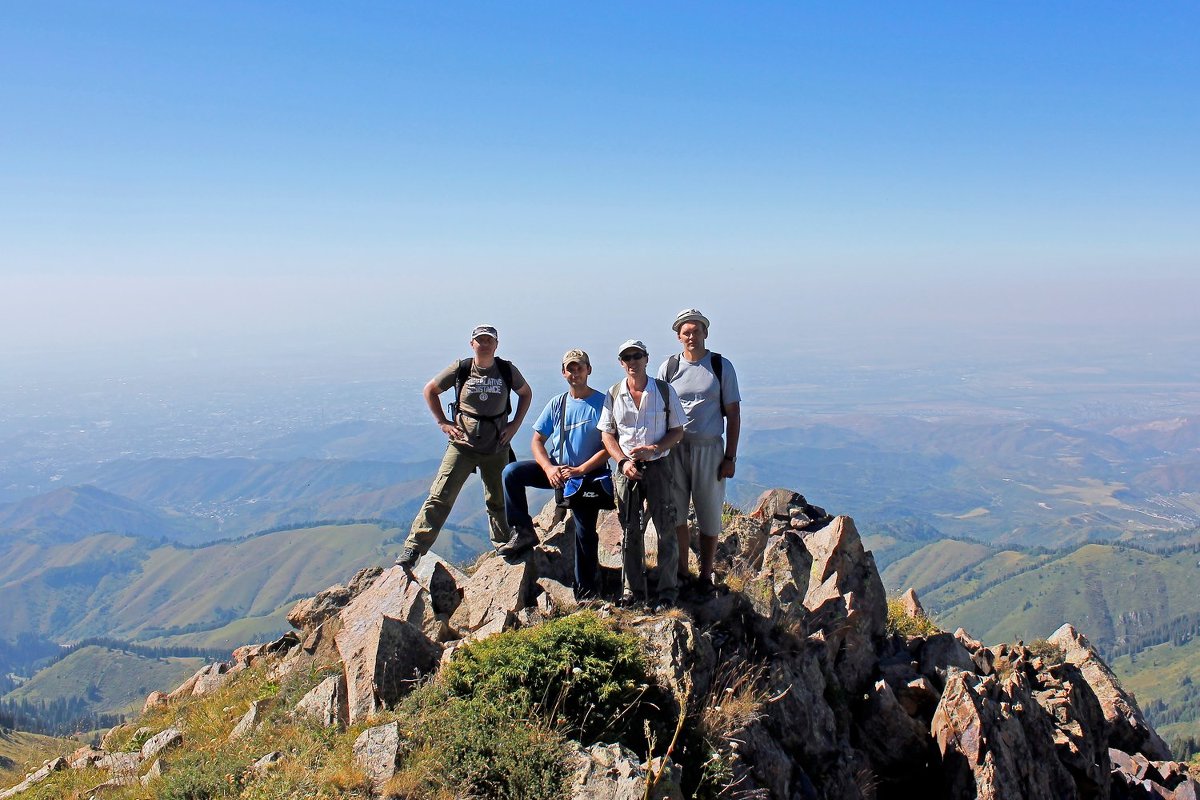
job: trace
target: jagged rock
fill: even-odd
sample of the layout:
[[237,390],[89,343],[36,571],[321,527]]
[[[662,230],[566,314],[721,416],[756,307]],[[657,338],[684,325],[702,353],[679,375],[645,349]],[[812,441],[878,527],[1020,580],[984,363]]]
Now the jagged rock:
[[771,537],[766,543],[762,556],[761,574],[769,577],[772,582],[776,596],[783,606],[787,607],[802,601],[808,590],[808,582],[812,565],[812,557],[798,535],[791,530],[780,535]]
[[170,727],[148,739],[142,746],[140,755],[143,760],[149,760],[155,757],[168,748],[177,746],[183,742],[184,735],[178,728]]
[[229,736],[229,740],[236,740],[245,738],[252,734],[255,728],[259,723],[261,714],[260,711],[262,701],[257,700],[252,702],[250,707],[235,726]]
[[1073,777],[1081,797],[1106,797],[1109,793],[1111,777],[1103,711],[1094,693],[1077,667],[1068,663],[1045,667],[1036,673],[1037,687],[1033,692],[1034,700],[1050,715],[1055,727],[1054,738],[1057,756]]
[[1168,760],[1171,756],[1169,749],[1157,733],[1146,721],[1133,697],[1125,692],[1113,674],[1084,636],[1069,624],[1065,624],[1047,639],[1062,649],[1066,660],[1079,668],[1098,699],[1109,727],[1108,746],[1131,753],[1141,752],[1151,759]]
[[292,715],[296,717],[309,717],[326,727],[344,727],[351,719],[347,709],[345,681],[342,675],[333,675],[325,679],[302,698],[293,709]]
[[886,626],[886,595],[872,555],[863,549],[861,539],[851,519],[842,515],[824,528],[807,534],[803,541],[813,558],[808,591],[802,604],[812,615],[811,625],[822,631],[841,684],[851,693],[860,693],[870,684],[876,661],[876,643],[882,640]]
[[550,578],[542,577],[535,582],[542,592],[538,599],[540,611],[547,614],[558,612],[562,613],[569,612],[578,606],[573,589],[569,586],[557,580]]
[[875,682],[862,700],[855,703],[854,716],[855,744],[865,753],[876,773],[886,781],[910,781],[925,770],[931,737],[927,728],[907,713],[885,680]]
[[83,746],[74,751],[66,757],[68,767],[72,769],[82,769],[93,766],[97,763],[106,755],[103,750],[99,750],[90,746]]
[[763,621],[762,630],[767,630],[770,623],[779,617],[781,610],[780,600],[776,592],[775,579],[771,573],[765,571],[748,579],[743,586],[742,593],[748,601],[754,614]]
[[969,651],[950,633],[941,633],[919,639],[920,645],[918,661],[920,673],[928,678],[937,686],[944,686],[947,674],[950,668],[974,673],[976,665]]
[[259,775],[265,774],[269,771],[284,758],[284,754],[279,751],[273,751],[261,757],[254,762],[251,767],[252,771]]
[[157,690],[151,692],[146,699],[141,713],[144,714],[156,707],[166,705],[168,701],[168,697],[166,693]]
[[765,723],[777,741],[785,750],[802,755],[804,763],[819,763],[831,759],[840,746],[837,720],[825,696],[827,684],[822,663],[824,657],[822,645],[805,642],[799,650],[781,657],[774,662],[768,681],[767,693],[775,700],[766,707]]
[[[655,759],[649,771],[640,763],[635,754],[618,744],[606,745],[597,743],[585,749],[579,749],[571,759],[570,765],[574,772],[570,790],[572,800],[642,800],[646,798],[653,800],[682,800],[678,767],[668,760],[664,766],[662,759]],[[647,782],[657,775],[658,779],[647,791]]]
[[564,516],[555,512],[562,512],[551,499],[533,521],[541,543],[534,550],[533,559],[534,567],[537,576],[570,585],[573,581],[575,548],[574,544],[575,530],[573,515],[569,514]]
[[190,696],[203,696],[214,692],[226,683],[231,677],[229,664],[221,662],[205,665],[190,678],[170,693],[167,697],[168,701]]
[[345,671],[350,723],[357,723],[375,712],[381,703],[391,704],[411,688],[415,679],[436,667],[442,650],[420,630],[426,609],[421,586],[409,576],[404,568],[395,567],[386,571],[364,591],[352,600],[339,614],[342,626],[334,638]]
[[673,616],[647,617],[632,627],[644,643],[648,654],[648,666],[657,683],[677,699],[686,699],[693,696],[703,697],[711,685],[715,663],[715,655],[708,639],[701,635],[690,620]]
[[0,791],[0,800],[7,800],[29,789],[45,780],[53,773],[67,768],[67,762],[65,758],[59,757],[46,762],[37,770],[26,775],[22,782],[6,790]]
[[1054,728],[1049,716],[1032,700],[1022,672],[1014,672],[1001,684],[990,677],[981,679],[969,673],[952,671],[933,719],[932,730],[942,756],[944,779],[952,799],[1002,800],[1019,797],[1025,800],[1049,800],[1076,796],[1077,790],[1072,777],[1055,755]]
[[147,770],[146,773],[141,776],[140,781],[143,786],[147,786],[154,780],[161,777],[166,773],[167,769],[162,759],[156,759]]
[[486,557],[464,587],[464,600],[451,619],[451,626],[461,631],[474,632],[501,619],[507,624],[510,617],[528,605],[534,578],[534,569],[530,558],[523,558],[513,563],[499,557]]
[[771,798],[790,798],[794,796],[791,788],[796,767],[791,758],[760,720],[748,726],[731,732],[729,761],[733,777],[732,783],[751,792],[756,789],[766,790]]
[[373,791],[379,792],[396,771],[400,744],[399,723],[393,722],[387,724],[370,728],[362,732],[355,741],[353,747],[354,764],[369,778]]
[[910,587],[901,595],[900,599],[901,607],[906,615],[913,618],[927,618],[927,615],[917,596],[915,589]]
[[430,609],[434,615],[452,615],[461,603],[463,595],[462,587],[470,580],[467,575],[431,551],[421,558],[413,572],[414,576],[430,597]]
[[300,643],[299,637],[293,632],[289,631],[274,641],[250,645],[245,645],[234,650],[232,654],[233,667],[231,671],[239,671],[253,666],[260,661],[274,654],[285,653]]
[[358,595],[369,588],[383,573],[383,568],[375,566],[365,568],[357,572],[351,579],[348,586],[335,585],[319,593],[314,597],[299,601],[288,614],[287,620],[295,629],[309,631],[326,620],[335,616]]

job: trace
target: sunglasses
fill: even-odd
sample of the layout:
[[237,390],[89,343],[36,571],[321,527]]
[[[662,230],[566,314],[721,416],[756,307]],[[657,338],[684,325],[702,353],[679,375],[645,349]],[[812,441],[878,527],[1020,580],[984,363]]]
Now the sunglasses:
[[622,354],[618,358],[623,362],[632,362],[646,357],[646,354],[641,352],[634,352]]

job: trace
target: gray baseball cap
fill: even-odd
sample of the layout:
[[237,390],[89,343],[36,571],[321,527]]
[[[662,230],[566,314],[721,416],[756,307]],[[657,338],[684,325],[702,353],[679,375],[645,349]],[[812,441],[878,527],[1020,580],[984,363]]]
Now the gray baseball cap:
[[618,350],[618,356],[631,349],[639,350],[648,355],[648,350],[642,341],[634,339],[630,339],[621,344]]

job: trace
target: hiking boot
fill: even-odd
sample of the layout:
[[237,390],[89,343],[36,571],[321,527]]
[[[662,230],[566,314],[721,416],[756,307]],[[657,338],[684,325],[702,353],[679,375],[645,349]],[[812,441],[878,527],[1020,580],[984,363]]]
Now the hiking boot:
[[410,545],[406,545],[400,555],[395,561],[395,565],[403,567],[411,570],[415,567],[421,555],[420,551],[417,547]]
[[538,538],[532,529],[517,526],[508,542],[497,549],[497,553],[503,557],[511,557],[519,555],[528,550],[539,542]]

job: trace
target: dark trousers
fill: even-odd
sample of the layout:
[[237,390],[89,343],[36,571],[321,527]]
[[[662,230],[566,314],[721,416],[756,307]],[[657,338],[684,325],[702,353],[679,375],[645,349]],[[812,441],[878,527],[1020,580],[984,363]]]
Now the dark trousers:
[[[596,526],[599,509],[593,508],[571,509],[575,532],[574,587],[577,597],[598,595],[598,541]],[[533,526],[526,491],[530,487],[544,489],[552,488],[542,468],[535,460],[511,462],[503,471],[502,478],[506,517],[510,528],[524,527],[531,530]]]

